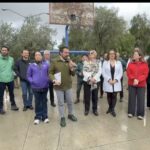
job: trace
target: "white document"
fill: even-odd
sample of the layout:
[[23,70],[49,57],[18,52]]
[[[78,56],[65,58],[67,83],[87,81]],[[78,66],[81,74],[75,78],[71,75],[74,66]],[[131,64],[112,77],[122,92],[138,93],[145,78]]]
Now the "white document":
[[56,73],[54,74],[55,80],[59,81],[61,84],[61,72]]

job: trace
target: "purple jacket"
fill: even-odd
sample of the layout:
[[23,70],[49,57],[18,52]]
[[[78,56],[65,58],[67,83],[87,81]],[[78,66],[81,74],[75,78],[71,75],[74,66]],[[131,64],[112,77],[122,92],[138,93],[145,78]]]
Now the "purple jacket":
[[31,63],[28,68],[27,73],[27,78],[29,81],[31,85],[32,89],[41,89],[48,88],[49,84],[49,79],[48,72],[49,68],[48,64],[47,64],[43,62],[42,62],[40,67],[37,63]]

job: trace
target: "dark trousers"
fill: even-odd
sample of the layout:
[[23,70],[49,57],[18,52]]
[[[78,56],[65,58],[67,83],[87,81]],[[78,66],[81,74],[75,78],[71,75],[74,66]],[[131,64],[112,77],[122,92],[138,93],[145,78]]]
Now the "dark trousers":
[[83,84],[83,80],[79,79],[77,79],[77,86],[76,97],[78,101],[80,97],[80,95],[81,89]]
[[91,85],[87,84],[87,82],[84,82],[84,100],[85,104],[84,102],[85,106],[85,111],[89,111],[90,107],[90,100],[92,95],[92,106],[93,112],[96,111],[97,111],[97,107],[98,95],[98,88],[95,89],[91,91]]
[[129,99],[128,104],[128,114],[136,115],[135,114],[136,112],[137,116],[142,116],[143,118],[144,114],[144,110],[145,98],[145,88],[143,87],[139,87],[129,86],[128,92],[129,90],[129,94],[128,101]]
[[109,107],[109,110],[114,111],[115,109],[116,104],[117,100],[117,92],[112,92],[114,93],[107,93],[107,99]]
[[150,107],[150,83],[147,83],[147,107]]
[[3,108],[3,102],[4,92],[6,88],[6,86],[7,86],[9,93],[9,94],[11,105],[16,105],[14,97],[14,81],[13,81],[6,83],[0,82],[0,110],[4,109]]
[[104,92],[103,89],[103,83],[104,79],[102,75],[101,75],[99,84],[100,86],[100,97],[102,97]]
[[32,106],[33,93],[29,82],[25,81],[21,81],[22,95],[24,106],[24,107],[31,106]]
[[50,99],[50,103],[53,104],[54,104],[54,96],[53,83],[51,81],[49,84],[49,89]]
[[47,118],[48,118],[47,105],[47,93],[48,89],[46,89],[42,91],[37,91],[33,90],[33,92],[35,99],[35,119],[37,119],[41,120],[42,119],[43,120]]
[[123,89],[119,92],[120,94],[120,98],[123,98],[124,97],[123,88],[123,76],[121,79],[121,89]]

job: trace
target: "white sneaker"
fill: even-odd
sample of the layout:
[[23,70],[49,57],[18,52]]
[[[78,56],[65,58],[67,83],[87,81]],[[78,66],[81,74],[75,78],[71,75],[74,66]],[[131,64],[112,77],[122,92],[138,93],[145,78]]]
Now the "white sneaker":
[[49,123],[49,119],[47,117],[44,121],[44,123]]
[[138,116],[139,121],[140,120],[143,120],[143,117],[142,116]]
[[41,122],[40,121],[39,119],[35,119],[34,122],[35,125],[37,125]]
[[131,118],[134,116],[132,114],[128,114],[128,117]]

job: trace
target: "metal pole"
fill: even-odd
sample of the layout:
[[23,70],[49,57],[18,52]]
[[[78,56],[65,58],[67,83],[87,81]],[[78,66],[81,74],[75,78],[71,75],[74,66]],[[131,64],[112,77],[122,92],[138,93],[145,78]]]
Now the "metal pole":
[[23,15],[11,9],[5,9],[3,8],[0,10],[5,11],[9,11],[22,17],[26,19],[26,16]]
[[65,30],[65,43],[67,48],[69,46],[68,42],[69,44],[68,40],[69,42],[68,29],[69,25],[66,25]]
[[9,11],[22,17],[26,19],[30,17],[34,17],[39,16],[44,14],[48,15],[50,14],[45,12],[32,15],[28,16],[25,16],[11,9],[7,9],[3,8],[0,10],[5,11]]

